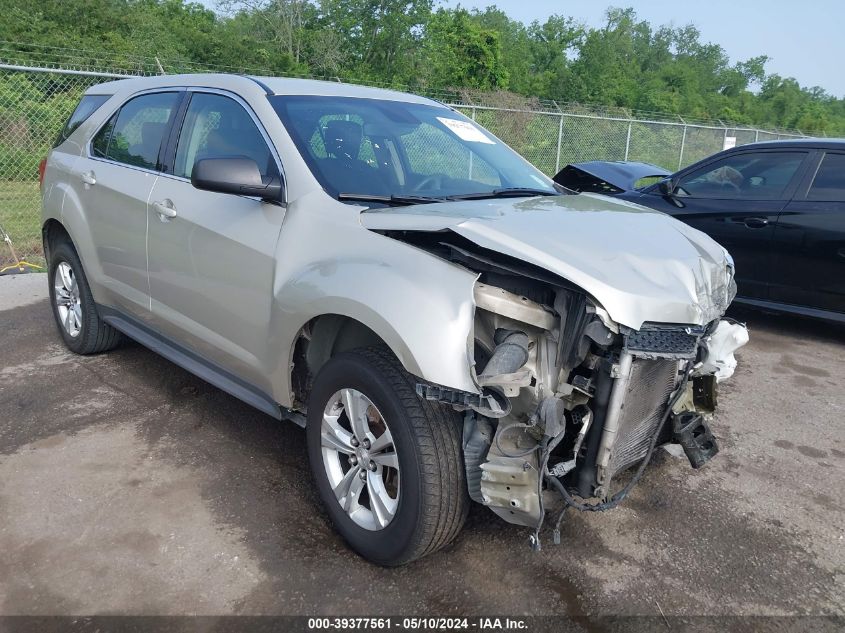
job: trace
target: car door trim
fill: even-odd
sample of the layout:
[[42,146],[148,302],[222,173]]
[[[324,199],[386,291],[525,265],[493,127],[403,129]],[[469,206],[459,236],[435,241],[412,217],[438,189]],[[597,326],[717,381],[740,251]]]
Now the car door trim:
[[734,303],[761,309],[810,317],[822,320],[845,324],[845,313],[838,312],[794,304],[785,303],[776,301],[750,298],[738,296],[734,299]]
[[254,385],[234,375],[213,362],[192,351],[130,316],[114,308],[97,304],[97,310],[104,322],[161,356],[218,388],[278,420],[289,416],[284,416],[282,407],[268,394]]

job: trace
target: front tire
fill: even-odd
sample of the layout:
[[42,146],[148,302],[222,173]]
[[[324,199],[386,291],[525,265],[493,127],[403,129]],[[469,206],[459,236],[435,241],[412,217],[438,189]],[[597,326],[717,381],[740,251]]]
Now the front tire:
[[62,241],[51,249],[48,274],[51,305],[58,330],[66,346],[75,353],[84,355],[102,352],[113,348],[121,342],[121,334],[100,318],[78,254],[69,242]]
[[315,379],[309,400],[306,432],[310,464],[321,498],[336,529],[357,553],[376,564],[394,566],[407,563],[440,549],[453,540],[462,527],[468,511],[469,501],[463,468],[459,416],[446,408],[420,399],[415,392],[415,380],[388,350],[369,348],[339,354],[326,363]]

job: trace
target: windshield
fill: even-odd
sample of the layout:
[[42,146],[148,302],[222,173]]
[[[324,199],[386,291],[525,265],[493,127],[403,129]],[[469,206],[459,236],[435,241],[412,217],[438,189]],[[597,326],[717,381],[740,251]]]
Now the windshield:
[[414,202],[463,196],[515,194],[524,189],[524,195],[550,195],[558,192],[551,180],[500,141],[462,115],[445,107],[396,101],[330,96],[274,96],[269,99],[315,177],[332,196],[347,199],[374,197]]

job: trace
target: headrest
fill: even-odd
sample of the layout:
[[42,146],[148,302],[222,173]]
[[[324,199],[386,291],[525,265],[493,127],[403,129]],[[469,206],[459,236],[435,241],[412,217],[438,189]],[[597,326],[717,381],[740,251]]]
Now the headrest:
[[327,152],[333,155],[337,158],[347,157],[353,159],[357,159],[359,154],[363,136],[362,126],[356,122],[352,121],[338,120],[332,120],[326,123],[325,134],[325,144]]
[[141,140],[144,145],[158,145],[160,142],[164,132],[165,123],[157,122],[143,122],[141,128]]

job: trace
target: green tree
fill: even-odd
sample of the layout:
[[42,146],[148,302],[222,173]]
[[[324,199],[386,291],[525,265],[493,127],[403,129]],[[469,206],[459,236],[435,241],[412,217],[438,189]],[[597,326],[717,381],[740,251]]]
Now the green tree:
[[640,19],[632,8],[610,8],[603,26],[591,29],[562,14],[526,26],[494,6],[471,12],[461,9],[434,8],[434,0],[220,0],[217,12],[197,2],[167,0],[1,0],[0,40],[8,42],[6,59],[69,66],[155,71],[157,56],[167,72],[189,71],[205,65],[238,71],[258,69],[277,74],[314,74],[338,76],[348,80],[420,88],[508,89],[518,95],[501,96],[504,103],[535,97],[738,122],[770,127],[797,127],[806,132],[845,135],[845,102],[816,87],[802,87],[795,79],[766,73],[767,56],[761,55],[731,62],[721,46],[705,41],[695,26],[659,26]]
[[466,10],[460,9],[451,10],[439,9],[427,23],[425,56],[427,71],[426,79],[429,85],[435,88],[453,88],[466,87],[482,89],[508,88],[508,73],[502,61],[502,53],[499,34],[478,24]]
[[543,24],[535,20],[528,29],[531,66],[530,71],[533,89],[529,94],[540,95],[555,99],[565,99],[572,80],[570,57],[575,55],[583,40],[585,29],[571,18],[560,15],[551,15]]
[[321,0],[319,4],[320,26],[335,33],[345,43],[347,54],[345,67],[361,78],[391,82],[398,80],[409,80],[415,69],[415,59],[425,24],[432,11],[433,0]]

